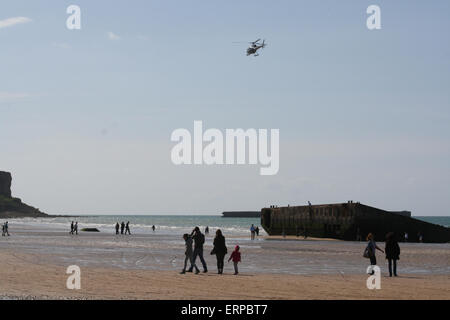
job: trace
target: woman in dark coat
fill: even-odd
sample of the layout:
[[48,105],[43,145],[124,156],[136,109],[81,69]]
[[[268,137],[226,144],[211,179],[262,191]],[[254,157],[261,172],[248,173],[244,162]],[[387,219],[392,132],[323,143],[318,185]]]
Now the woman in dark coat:
[[223,272],[224,262],[224,258],[227,253],[227,249],[225,243],[225,239],[220,229],[219,228],[216,232],[216,236],[214,239],[213,245],[214,247],[211,253],[216,255],[217,261],[218,274],[222,274]]
[[[385,248],[386,258],[388,261],[388,265],[390,277],[392,277],[392,273],[394,273],[394,276],[397,276],[397,260],[399,260],[400,250],[400,248],[395,236],[395,234],[391,232],[386,235],[386,239]],[[392,269],[393,266],[393,271]]]

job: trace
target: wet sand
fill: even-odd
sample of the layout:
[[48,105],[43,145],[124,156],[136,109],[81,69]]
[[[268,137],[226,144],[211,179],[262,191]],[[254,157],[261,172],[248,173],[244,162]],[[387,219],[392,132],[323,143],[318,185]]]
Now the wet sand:
[[[242,246],[243,261],[240,267],[241,273],[237,276],[232,275],[233,268],[231,263],[225,265],[225,275],[216,275],[215,257],[210,255],[212,236],[206,238],[205,256],[209,269],[209,273],[196,275],[191,273],[180,275],[183,259],[183,241],[174,236],[153,234],[147,235],[118,236],[107,234],[82,233],[78,236],[70,236],[66,231],[53,231],[30,228],[15,230],[11,237],[1,237],[0,242],[0,297],[7,299],[231,299],[444,299],[450,299],[450,244],[401,244],[402,251],[398,278],[388,278],[386,264],[382,253],[378,254],[378,263],[382,271],[381,290],[367,290],[367,260],[361,257],[365,243],[328,240],[260,239],[253,241],[234,237],[226,240],[230,252],[237,242]],[[66,288],[66,267],[76,264],[81,267],[81,290],[70,290]]]

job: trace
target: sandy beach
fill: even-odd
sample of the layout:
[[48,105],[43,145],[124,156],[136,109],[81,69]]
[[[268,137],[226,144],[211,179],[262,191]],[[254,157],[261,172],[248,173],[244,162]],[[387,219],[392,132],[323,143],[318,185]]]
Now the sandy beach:
[[[168,236],[148,235],[117,236],[109,234],[82,233],[78,236],[71,236],[65,231],[52,231],[33,228],[16,229],[11,236],[0,238],[0,296],[4,299],[233,299],[450,299],[450,244],[435,245],[425,244],[402,244],[402,253],[399,265],[399,278],[388,278],[386,263],[382,254],[377,254],[382,273],[380,290],[369,290],[366,286],[367,275],[365,271],[367,261],[360,256],[366,243],[329,240],[267,239],[262,238],[255,241],[236,238],[226,239],[230,251],[236,242],[242,246],[243,260],[239,276],[232,275],[232,264],[225,264],[225,275],[217,275],[214,256],[209,255],[212,239],[211,235],[206,239],[205,256],[209,269],[209,273],[180,275],[184,250],[182,240]],[[78,265],[81,269],[81,290],[66,289],[66,268],[70,265]]]

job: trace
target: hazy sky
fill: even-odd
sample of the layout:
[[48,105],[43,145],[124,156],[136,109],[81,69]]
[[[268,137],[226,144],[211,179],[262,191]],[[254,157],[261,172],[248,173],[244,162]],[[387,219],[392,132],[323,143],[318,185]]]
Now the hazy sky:
[[[139,214],[179,213],[218,214],[225,210],[257,210],[268,205],[344,202],[350,199],[389,210],[411,210],[414,215],[450,215],[450,44],[448,40],[450,5],[447,1],[297,1],[167,1],[42,1],[2,0],[0,4],[0,169],[13,172],[13,194],[48,213]],[[172,164],[170,134],[177,128],[193,129],[193,120],[202,120],[205,128],[280,128],[280,170],[276,176],[259,176],[259,166],[176,166]],[[370,31],[366,28],[366,9],[371,3],[381,6],[382,30]],[[258,58],[245,56],[246,44],[232,42],[251,41],[264,37],[269,44]],[[66,9],[71,3],[81,6],[81,30],[68,30]]]

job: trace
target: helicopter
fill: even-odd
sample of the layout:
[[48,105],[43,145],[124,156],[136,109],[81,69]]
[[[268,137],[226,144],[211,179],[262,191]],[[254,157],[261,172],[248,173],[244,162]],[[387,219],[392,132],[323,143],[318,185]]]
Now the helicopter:
[[247,56],[252,55],[252,53],[255,57],[259,56],[258,52],[257,51],[262,48],[265,48],[266,44],[264,39],[262,43],[260,43],[258,42],[262,39],[258,39],[258,40],[252,42],[248,42],[252,45],[247,49]]

